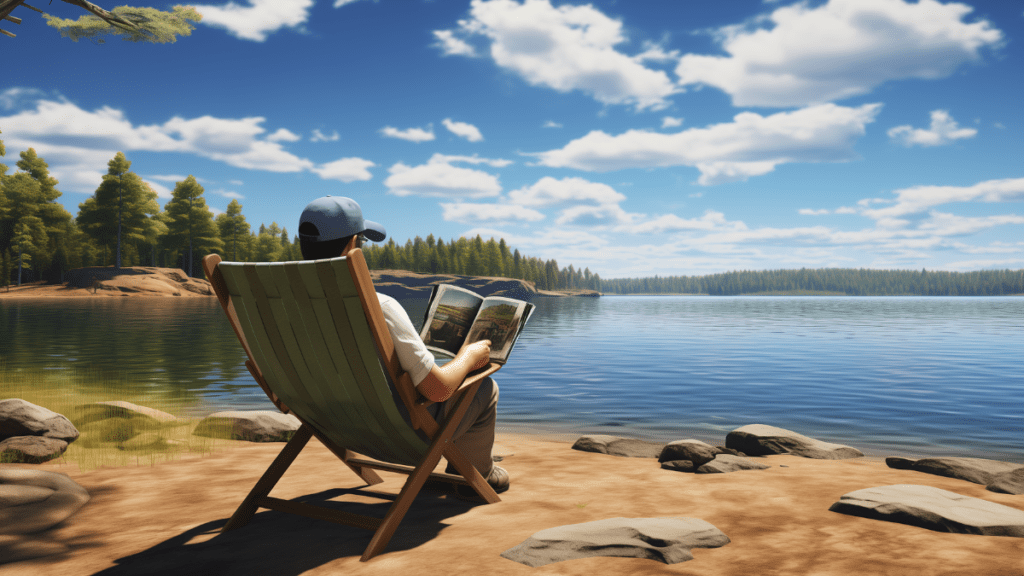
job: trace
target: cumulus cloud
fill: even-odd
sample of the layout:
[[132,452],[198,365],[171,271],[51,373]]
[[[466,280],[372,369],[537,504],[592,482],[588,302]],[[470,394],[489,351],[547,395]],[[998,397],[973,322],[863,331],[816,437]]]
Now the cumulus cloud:
[[453,122],[450,118],[445,118],[442,123],[450,132],[471,142],[483,141],[483,137],[479,130],[473,125],[461,122]]
[[404,130],[397,129],[390,126],[386,126],[379,131],[383,136],[405,140],[414,142],[431,141],[435,139],[435,135],[430,127],[426,130],[419,128],[411,128]]
[[977,130],[972,128],[959,128],[957,122],[944,110],[936,110],[931,112],[931,124],[930,129],[916,129],[909,125],[898,126],[890,129],[887,133],[890,138],[901,141],[906,146],[918,145],[925,146],[933,146],[947,144],[957,139],[970,138],[977,134]]
[[450,158],[436,153],[426,164],[411,166],[398,162],[389,169],[391,175],[383,182],[389,189],[389,193],[399,196],[417,196],[451,198],[480,198],[498,196],[502,190],[497,176],[478,170],[452,166]]
[[900,0],[832,0],[814,8],[803,2],[776,9],[769,16],[757,19],[749,25],[735,25],[719,29],[717,36],[727,56],[683,55],[675,71],[681,85],[701,84],[717,87],[730,95],[734,106],[792,107],[833,101],[867,93],[883,82],[902,79],[934,79],[947,77],[963,64],[978,60],[980,48],[999,45],[1004,35],[984,20],[968,23],[962,20],[974,9],[964,4],[922,0],[912,4]]
[[627,198],[606,184],[593,182],[577,177],[568,177],[560,180],[545,176],[532,185],[511,191],[508,195],[511,202],[518,205],[540,207],[573,201],[594,202],[601,204],[617,204]]
[[672,135],[641,130],[631,130],[614,137],[598,129],[570,142],[561,149],[531,154],[539,159],[539,165],[597,171],[676,166],[694,166],[700,170],[699,184],[710,185],[740,180],[770,172],[779,164],[798,162],[840,162],[857,158],[852,146],[857,138],[864,134],[866,125],[874,120],[882,104],[866,104],[856,108],[826,104],[765,116],[750,112],[735,115],[733,122],[717,124],[704,128],[692,128]]
[[302,137],[284,128],[280,128],[272,134],[267,136],[266,140],[271,142],[282,141],[287,141],[292,142],[300,140]]
[[672,128],[681,126],[683,123],[683,118],[677,118],[669,116],[665,116],[662,120],[661,128]]
[[339,180],[346,183],[358,180],[365,181],[372,179],[372,174],[366,169],[376,165],[372,162],[358,157],[351,157],[341,159],[311,168],[312,171],[318,174],[321,178]]
[[597,206],[582,205],[569,208],[562,211],[556,220],[556,224],[561,225],[569,224],[593,229],[604,226],[617,225],[628,225],[633,223],[640,215],[628,213],[616,204],[605,204]]
[[32,148],[49,163],[51,172],[60,180],[62,190],[92,193],[104,175],[95,167],[104,166],[119,151],[173,152],[193,155],[221,162],[239,168],[283,173],[307,171],[327,174],[326,178],[335,178],[333,171],[286,151],[280,141],[294,141],[294,133],[283,128],[267,135],[263,117],[233,118],[218,118],[207,116],[189,119],[174,117],[161,124],[133,125],[122,111],[105,106],[93,111],[84,110],[62,98],[62,101],[37,100],[34,107],[0,119],[7,146],[12,149],[23,150]]
[[309,17],[309,12],[314,3],[313,0],[247,0],[246,4],[238,4],[231,2],[221,6],[205,5],[194,5],[194,7],[203,17],[199,24],[222,28],[237,38],[259,42],[264,42],[269,34],[288,27],[301,30]]
[[521,206],[498,204],[460,203],[440,203],[443,210],[443,217],[444,221],[467,222],[478,222],[485,221],[498,222],[517,221],[533,222],[545,219],[543,214],[535,210]]
[[326,135],[322,133],[318,129],[314,129],[312,137],[310,139],[311,142],[332,141],[337,141],[340,137],[337,131],[333,131],[331,135]]
[[663,71],[649,69],[642,64],[645,60],[662,58],[665,54],[652,47],[637,57],[631,57],[616,50],[616,46],[626,41],[620,22],[607,16],[591,5],[553,7],[549,0],[527,0],[521,4],[513,0],[472,0],[469,19],[459,21],[457,29],[433,32],[445,55],[454,54],[472,55],[476,52],[461,37],[483,37],[491,41],[490,55],[498,66],[513,71],[533,86],[545,86],[560,92],[579,90],[606,104],[634,105],[638,110],[663,108],[668,105],[667,98],[680,91]]
[[877,220],[897,217],[924,212],[935,206],[957,202],[1004,202],[1024,200],[1024,178],[982,181],[971,186],[916,186],[895,191],[896,198],[894,205],[875,209],[867,208],[868,202],[862,201],[862,214]]
[[711,230],[728,225],[735,229],[746,229],[745,223],[739,222],[728,223],[723,213],[712,210],[706,210],[704,215],[698,218],[685,219],[672,214],[663,215],[655,219],[639,224],[632,229],[633,232],[646,234],[692,230]]

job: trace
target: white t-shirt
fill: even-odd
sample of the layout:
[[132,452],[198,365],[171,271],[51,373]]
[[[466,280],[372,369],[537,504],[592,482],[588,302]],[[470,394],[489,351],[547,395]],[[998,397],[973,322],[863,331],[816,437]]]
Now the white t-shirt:
[[426,347],[421,339],[404,308],[393,298],[383,294],[377,293],[384,317],[395,347],[402,369],[409,374],[414,385],[418,386],[426,377],[435,363],[434,356]]

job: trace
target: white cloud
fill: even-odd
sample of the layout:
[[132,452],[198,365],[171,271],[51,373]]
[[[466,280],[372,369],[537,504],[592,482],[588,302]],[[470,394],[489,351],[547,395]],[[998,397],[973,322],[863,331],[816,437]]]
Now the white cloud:
[[571,225],[583,227],[590,229],[613,225],[630,225],[641,215],[626,213],[618,204],[605,204],[597,206],[582,205],[569,208],[562,211],[556,221],[558,225]]
[[436,163],[441,162],[445,163],[462,162],[473,164],[486,164],[495,167],[504,167],[513,164],[513,161],[504,159],[495,159],[481,158],[476,155],[471,156],[457,155],[445,155],[436,153],[427,161],[430,163]]
[[301,29],[309,17],[309,12],[314,3],[313,0],[248,0],[246,6],[230,2],[223,6],[203,5],[194,5],[194,7],[203,17],[200,24],[223,28],[236,37],[240,39],[262,42],[266,40],[268,34],[287,27]]
[[[553,7],[549,0],[527,0],[521,4],[512,0],[472,0],[469,19],[459,21],[458,34],[465,37],[484,36],[491,40],[490,55],[498,66],[514,71],[532,85],[549,87],[560,92],[579,90],[589,94],[602,103],[635,105],[638,110],[663,108],[669,104],[666,98],[680,91],[663,71],[646,68],[641,61],[659,56],[653,48],[638,57],[631,57],[615,50],[615,46],[627,41],[622,32],[622,23],[607,16],[590,5]],[[456,30],[434,31],[444,54],[473,54],[472,48],[456,36]]]
[[410,128],[405,130],[401,130],[388,126],[380,130],[381,134],[387,137],[396,138],[414,142],[430,141],[436,139],[431,127],[426,130],[419,128]]
[[389,189],[389,193],[405,197],[410,195],[459,199],[460,198],[480,198],[500,195],[501,189],[497,176],[482,171],[452,166],[444,155],[435,155],[425,164],[412,167],[400,162],[396,163],[389,170],[391,175],[383,182]]
[[338,180],[347,183],[358,180],[361,181],[371,180],[372,174],[366,169],[376,165],[371,161],[356,157],[349,158],[344,158],[312,168],[310,170],[316,173],[322,178]]
[[808,215],[812,216],[829,214],[831,212],[827,209],[808,209],[799,209],[798,212],[801,215]]
[[554,122],[554,121],[549,120],[544,123],[543,127],[546,128],[562,128],[563,126],[562,124]]
[[483,137],[479,130],[473,125],[461,122],[454,122],[447,118],[445,118],[442,123],[450,132],[471,142],[483,141]]
[[[121,111],[106,106],[89,112],[63,99],[59,102],[38,100],[34,109],[27,109],[13,115],[0,118],[8,148],[19,150],[32,148],[49,163],[51,173],[61,181],[61,190],[92,194],[102,179],[103,173],[95,168],[104,165],[121,150],[131,158],[131,151],[172,152],[193,155],[221,162],[239,168],[283,173],[307,171],[333,175],[331,169],[286,151],[280,142],[292,140],[293,133],[282,128],[268,135],[261,125],[266,120],[262,117],[229,119],[206,116],[190,119],[174,117],[160,124],[134,126]],[[337,174],[327,177],[337,179]]]
[[[633,228],[633,232],[646,234],[689,230],[710,230],[724,226],[728,223],[725,218],[723,213],[711,210],[707,210],[701,218],[684,219],[672,214],[663,215],[653,220],[639,224]],[[739,226],[742,230],[747,227],[741,222],[733,223],[733,227]]]
[[443,210],[443,217],[445,221],[470,222],[493,221],[491,222],[521,221],[532,222],[542,220],[546,217],[538,211],[526,207],[500,204],[460,203],[440,203]]
[[683,118],[677,118],[669,116],[665,116],[662,120],[661,129],[678,127],[682,125],[684,120]]
[[312,137],[310,139],[311,142],[329,141],[336,141],[340,139],[339,134],[335,130],[330,136],[322,134],[319,129],[314,129]]
[[872,219],[884,219],[924,212],[932,207],[953,202],[1004,202],[1024,200],[1024,178],[983,181],[968,187],[948,186],[918,186],[897,190],[893,193],[897,196],[894,205],[876,209],[867,208],[869,201],[863,200],[859,203],[863,208],[862,213]]
[[967,24],[962,19],[974,9],[961,3],[942,4],[934,0],[920,0],[913,4],[898,0],[833,0],[814,8],[803,2],[776,9],[767,18],[760,18],[751,24],[772,23],[771,29],[739,25],[725,27],[717,32],[726,56],[683,55],[675,71],[681,85],[702,84],[717,87],[731,95],[734,106],[801,106],[838,100],[867,93],[885,81],[904,79],[933,79],[947,77],[964,63],[979,60],[979,48],[998,45],[1004,35],[984,20]]
[[292,142],[300,140],[302,137],[284,128],[281,128],[266,137],[266,140],[271,142],[282,141],[287,141]]
[[235,186],[241,186],[244,184],[243,181],[239,180],[230,180],[229,183]]
[[334,8],[338,8],[358,1],[360,0],[335,0],[333,6]]
[[1015,215],[996,215],[980,217],[967,217],[935,211],[930,211],[930,217],[919,225],[918,230],[928,231],[940,236],[958,236],[974,234],[992,227],[1009,224],[1024,224],[1024,217]]
[[449,30],[432,31],[437,40],[434,46],[440,48],[445,56],[455,55],[471,57],[476,56],[474,48],[466,42],[460,39],[455,37],[453,32]]
[[0,92],[0,108],[8,110],[15,108],[27,102],[30,102],[45,97],[45,93],[41,90],[33,88],[29,88],[13,87]]
[[958,139],[974,137],[978,130],[971,128],[959,128],[957,122],[944,110],[933,110],[931,114],[931,124],[930,129],[916,129],[909,125],[904,125],[891,128],[887,133],[890,138],[902,141],[904,145],[909,146],[913,145],[932,146],[947,144]]
[[606,184],[593,182],[577,177],[569,177],[558,180],[551,177],[545,176],[532,185],[511,191],[508,195],[510,201],[515,205],[541,207],[572,201],[591,201],[600,204],[614,204],[622,201],[627,198]]
[[693,128],[674,134],[665,134],[639,130],[631,130],[617,136],[596,130],[567,144],[563,149],[531,154],[539,158],[539,165],[594,171],[607,171],[631,168],[649,168],[685,165],[697,167],[703,173],[697,183],[709,185],[738,180],[771,172],[778,164],[798,162],[840,162],[857,158],[853,148],[854,140],[865,133],[865,125],[873,121],[882,104],[866,104],[856,108],[825,104],[789,112],[781,112],[765,117],[750,111],[736,115],[733,122],[713,125],[706,128]]

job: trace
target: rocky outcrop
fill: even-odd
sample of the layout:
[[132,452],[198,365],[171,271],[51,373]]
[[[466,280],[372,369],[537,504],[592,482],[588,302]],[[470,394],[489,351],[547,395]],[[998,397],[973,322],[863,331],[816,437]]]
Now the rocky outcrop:
[[0,462],[25,463],[42,463],[58,457],[65,452],[69,444],[77,439],[80,434],[76,427],[64,416],[48,409],[17,398],[0,400]]
[[644,558],[671,564],[692,560],[691,548],[717,548],[729,543],[730,539],[716,527],[702,519],[692,518],[624,518],[620,517],[541,530],[520,544],[503,552],[502,557],[533,567],[574,559],[592,557],[617,557]]
[[1024,465],[1020,464],[980,458],[954,457],[927,458],[916,460],[897,457],[886,458],[886,463],[890,468],[912,470],[947,477],[965,480],[973,483],[985,485],[989,491],[1013,494],[1024,494]]
[[625,457],[648,458],[657,457],[663,452],[664,443],[646,441],[637,439],[619,437],[607,435],[593,435],[580,437],[573,445],[571,449]]
[[850,515],[911,525],[942,532],[996,536],[1024,537],[1024,511],[987,501],[928,486],[916,485],[894,485],[858,490],[844,495],[828,510]]
[[263,411],[227,411],[211,414],[201,421],[196,427],[192,434],[200,436],[257,442],[288,442],[301,425],[297,417],[274,411],[265,410]]
[[67,286],[71,288],[82,288],[98,291],[116,292],[139,295],[172,296],[195,295],[210,296],[214,295],[209,281],[204,278],[189,278],[182,269],[151,267],[124,267],[117,269],[111,266],[73,269],[67,272]]
[[852,447],[820,441],[785,429],[759,424],[752,424],[736,429],[727,435],[726,446],[750,456],[758,456],[774,454],[788,454],[817,459],[845,459],[865,456],[862,452]]

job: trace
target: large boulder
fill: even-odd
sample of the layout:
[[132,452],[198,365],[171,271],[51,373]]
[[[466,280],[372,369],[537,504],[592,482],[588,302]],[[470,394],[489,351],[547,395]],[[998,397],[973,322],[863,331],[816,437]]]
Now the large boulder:
[[104,401],[81,405],[74,408],[71,414],[73,422],[80,425],[110,418],[136,418],[144,420],[151,420],[155,423],[162,424],[173,423],[177,421],[176,417],[166,412],[124,401]]
[[661,443],[607,435],[593,435],[580,437],[573,445],[571,449],[583,451],[627,457],[652,458],[659,457],[665,445]]
[[789,430],[761,424],[752,424],[736,429],[727,435],[726,446],[750,456],[758,456],[776,454],[789,454],[816,459],[845,459],[865,456],[862,452],[852,447],[820,441]]
[[0,462],[39,464],[57,458],[67,450],[68,443],[63,440],[41,436],[14,436],[0,441]]
[[520,544],[503,552],[502,557],[533,567],[579,558],[596,557],[627,557],[653,559],[669,565],[693,559],[691,548],[717,548],[729,543],[730,539],[712,524],[697,518],[619,518],[608,519],[541,530]]
[[57,439],[70,443],[79,437],[79,432],[71,422],[64,416],[53,411],[18,398],[0,400],[0,440],[18,436],[40,436]]
[[87,491],[65,475],[53,472],[21,469],[0,469],[0,535],[30,534],[45,530],[64,520],[79,510],[90,498]]
[[889,467],[899,469],[906,469],[953,478],[965,480],[978,484],[987,485],[995,481],[997,477],[1023,467],[1021,464],[979,458],[953,457],[928,458],[916,460],[892,457],[885,460]]
[[719,454],[711,461],[702,465],[696,469],[696,473],[700,474],[719,473],[726,473],[741,470],[761,470],[770,468],[770,466],[762,463],[757,462],[749,458],[739,457],[729,454]]
[[994,480],[986,486],[987,490],[1000,493],[1012,494],[1017,495],[1024,494],[1024,466],[1015,470],[1001,474],[996,476]]
[[275,411],[263,410],[265,411],[225,411],[212,414],[200,421],[193,432],[194,435],[254,442],[288,442],[302,424],[294,415],[288,415]]
[[942,532],[996,536],[1024,537],[1024,511],[976,498],[966,496],[929,486],[917,485],[892,485],[854,491],[844,495],[830,507],[830,511],[867,518],[907,524]]

